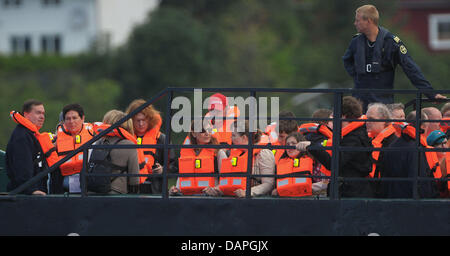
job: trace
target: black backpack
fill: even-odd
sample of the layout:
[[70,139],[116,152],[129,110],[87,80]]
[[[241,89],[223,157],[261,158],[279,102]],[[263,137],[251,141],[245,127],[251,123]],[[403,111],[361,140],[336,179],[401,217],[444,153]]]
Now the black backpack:
[[[113,164],[112,165],[110,153],[113,148],[106,148],[104,149],[93,149],[88,162],[87,167],[87,174],[112,174],[112,170],[121,170],[121,174],[127,171],[127,167],[123,167]],[[99,193],[109,193],[111,190],[111,184],[114,179],[119,177],[101,176],[87,176],[87,187],[88,191]],[[110,143],[106,140],[102,140],[98,145],[107,145]],[[114,145],[115,145],[122,140],[118,140]]]

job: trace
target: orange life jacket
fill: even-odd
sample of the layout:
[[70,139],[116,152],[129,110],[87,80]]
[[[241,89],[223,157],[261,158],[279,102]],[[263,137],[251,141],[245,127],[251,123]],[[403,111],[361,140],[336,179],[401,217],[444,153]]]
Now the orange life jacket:
[[56,148],[53,143],[54,138],[52,133],[46,133],[48,132],[40,133],[37,127],[29,120],[16,111],[11,111],[10,116],[14,122],[22,125],[33,133],[36,138],[37,139],[44,154],[46,162],[48,167],[50,167],[54,164],[59,160],[58,156],[56,152]]
[[[248,150],[232,148],[230,151],[230,156],[222,161],[220,173],[247,173],[248,155]],[[224,195],[235,196],[234,192],[238,189],[246,190],[246,177],[221,177],[219,180],[219,188]],[[254,148],[253,151],[253,164],[255,160],[255,156],[262,150]]]
[[[450,152],[445,152],[446,154],[445,153],[446,169],[447,173],[446,177],[450,177]],[[450,190],[450,180],[447,180],[447,185],[449,192]]]
[[[396,133],[396,129],[391,125],[390,125],[387,127],[381,132],[372,140],[372,144],[374,148],[380,148],[383,146],[382,143],[384,139]],[[372,154],[373,159],[376,161],[378,161],[380,153],[380,151],[373,151]],[[368,175],[370,175],[370,177],[374,177],[376,167],[376,163],[374,163],[372,168],[372,172]]]
[[272,145],[273,144],[278,142],[278,134],[276,130],[277,123],[275,121],[267,126],[265,130],[265,134],[269,137],[269,141]]
[[[138,144],[136,138],[127,131],[121,127],[117,127],[107,134],[104,136],[118,137],[124,139],[130,140],[132,142],[137,145]],[[145,162],[145,158],[142,150],[137,150],[138,159],[139,165],[139,174],[149,174],[149,172],[147,166]],[[96,122],[98,123],[95,123],[93,129],[95,134],[98,134],[103,131],[110,127],[110,125],[108,124],[104,124],[100,122]],[[147,178],[148,177],[142,176],[138,178],[141,184],[145,182]]]
[[[162,118],[158,115],[159,120],[157,124],[151,129],[147,131],[144,135],[145,136],[135,136],[136,140],[136,144],[141,145],[141,144],[148,145],[157,144],[157,141],[160,135],[160,129],[162,122]],[[153,174],[152,168],[155,163],[155,158],[156,148],[139,148],[136,150],[140,151],[144,155],[144,159],[146,163],[147,169],[149,174]]]
[[440,125],[441,130],[445,133],[447,133],[448,129],[449,131],[450,125],[450,118],[442,118],[442,119],[439,125]]
[[[275,158],[275,163],[277,163],[283,154],[284,154],[285,150],[286,149],[273,149],[271,150]],[[272,145],[277,146],[281,146],[281,145],[278,141],[274,143],[272,143]]]
[[[64,125],[58,125],[57,130],[56,146],[58,155],[60,159],[64,158],[68,154],[75,150],[91,139],[93,135],[92,125],[88,123],[84,123],[82,128],[78,135],[74,136],[67,132]],[[83,152],[80,152],[65,162],[60,165],[61,175],[66,176],[78,173],[81,171],[83,164]]]
[[[306,123],[299,126],[299,132],[303,134],[304,135],[308,133],[319,133],[325,136],[327,139],[322,142],[322,146],[331,146],[332,136],[332,131],[327,127],[321,124],[315,123]],[[323,165],[321,165],[320,170],[321,173],[326,176],[331,176],[331,172]],[[327,150],[327,151],[330,156],[332,155],[332,151],[331,150]]]
[[396,132],[395,132],[397,137],[400,137],[402,133],[402,128],[407,125],[409,124],[406,122],[393,122],[392,125]]
[[[426,157],[428,165],[430,169],[433,172],[434,178],[441,178],[442,176],[441,170],[439,164],[438,156],[437,156],[436,152],[425,152]],[[406,125],[402,125],[402,133],[405,134],[415,140],[416,138],[416,131],[415,127],[410,125],[411,124],[406,123]],[[427,145],[426,138],[423,134],[420,137],[420,143],[423,147],[428,148],[434,148],[432,147]]]
[[[307,133],[318,133],[324,135],[327,139],[322,142],[323,147],[324,146],[331,146],[332,138],[333,135],[331,129],[326,126],[321,124],[315,123],[306,123],[299,126],[299,132],[303,134],[304,135]],[[321,165],[320,172],[326,176],[331,176],[331,171],[324,167],[326,166]],[[332,152],[331,150],[327,150],[327,151],[331,157]]]
[[[312,195],[312,179],[304,177],[289,177],[285,178],[281,178],[277,179],[277,191],[280,196],[293,197],[309,196]],[[312,171],[313,167],[313,160],[309,157],[303,156],[300,158],[295,158],[293,159],[289,157],[281,158],[277,165],[277,175],[283,175],[297,173],[301,174],[310,175]]]
[[[320,171],[323,175],[327,176],[331,176],[331,171],[326,168],[323,164],[321,164]],[[332,139],[328,139],[330,140],[325,140],[320,144],[325,147],[332,146]],[[331,157],[332,153],[332,150],[326,150],[326,151]]]
[[[179,167],[179,173],[201,174],[208,173],[214,173],[215,169],[214,160],[215,162],[215,150],[211,149],[203,148],[197,156],[193,148],[183,148],[180,150]],[[189,195],[202,194],[202,190],[208,187],[215,187],[215,181],[214,177],[197,177],[179,177],[178,181],[180,189],[183,195]]]
[[332,132],[329,128],[324,125],[316,123],[306,123],[299,126],[299,132],[303,134],[304,135],[307,133],[319,133],[330,139],[332,138]]
[[[345,136],[351,132],[364,125],[365,123],[366,122],[353,121],[355,122],[350,122],[346,127],[342,128],[341,133],[341,137],[343,137]],[[332,142],[332,137],[329,139],[325,140],[322,142],[322,146],[327,147],[331,147],[333,143]],[[322,165],[320,171],[327,176],[331,176],[331,171],[327,169]],[[363,120],[366,119],[366,115],[362,115],[359,119]],[[331,157],[332,153],[332,150],[327,150],[327,152]]]

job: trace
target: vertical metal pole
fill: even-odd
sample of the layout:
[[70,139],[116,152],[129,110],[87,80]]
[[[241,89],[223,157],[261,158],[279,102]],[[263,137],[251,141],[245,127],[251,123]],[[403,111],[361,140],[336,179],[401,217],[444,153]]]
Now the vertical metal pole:
[[167,199],[168,199],[168,177],[167,177],[169,162],[169,153],[168,146],[170,142],[171,132],[170,126],[171,112],[171,104],[173,96],[173,92],[170,88],[167,97],[167,104],[165,118],[165,131],[164,152],[164,158],[163,175],[162,196],[162,198]]
[[86,175],[88,166],[88,151],[89,147],[87,147],[83,152],[83,165],[82,169],[80,173],[80,177],[81,195],[82,197],[86,197],[87,195],[87,179]]
[[340,145],[342,125],[341,121],[342,111],[342,101],[343,93],[337,91],[334,95],[333,123],[333,133],[332,144],[331,181],[328,185],[331,185],[330,190],[330,199],[334,200],[338,199],[339,195],[339,184],[337,178],[339,175],[339,161],[340,153],[339,149]]
[[[246,186],[246,199],[250,199],[251,197],[251,178],[253,167],[253,145],[254,143],[252,134],[253,124],[252,119],[255,118],[251,116],[251,112],[250,110],[251,106],[249,106],[249,135],[250,135],[248,139],[248,153],[247,170],[247,174],[246,181],[247,179]],[[256,91],[252,90],[250,92],[250,96],[255,98],[256,100]],[[245,108],[244,110],[244,115],[245,113]]]
[[417,162],[418,160],[417,165],[418,166],[417,170],[414,170],[413,192],[413,199],[417,200],[418,198],[419,200],[418,187],[418,177],[420,169],[421,155],[422,157],[421,151],[419,150],[421,143],[420,145],[420,141],[421,113],[422,107],[421,94],[419,91],[416,95],[416,123],[415,127],[416,137],[415,143],[417,151],[417,157],[418,155]]

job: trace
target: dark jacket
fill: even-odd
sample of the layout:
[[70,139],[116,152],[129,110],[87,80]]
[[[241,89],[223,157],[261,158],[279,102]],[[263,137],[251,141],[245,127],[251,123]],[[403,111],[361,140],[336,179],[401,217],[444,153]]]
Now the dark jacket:
[[[383,38],[380,32],[373,48],[368,47],[365,34],[358,34],[353,37],[347,50],[342,58],[346,72],[354,79],[354,89],[393,89],[395,72],[396,65],[400,65],[406,75],[414,86],[419,89],[432,89],[431,85],[425,78],[417,64],[413,60],[408,53],[406,47],[400,39],[388,31]],[[393,103],[394,99],[392,94],[382,94],[370,92],[366,94],[356,93],[352,95],[363,101],[365,110],[368,103],[375,102],[381,102],[387,104]],[[430,93],[425,95],[430,98],[434,98],[435,93]],[[379,27],[381,32],[383,28]],[[357,50],[362,48],[364,50]]]
[[[8,176],[10,180],[7,186],[7,191],[11,191],[27,181],[42,171],[44,162],[40,160],[43,154],[38,141],[30,130],[21,125],[17,125],[13,131],[6,148],[6,167]],[[26,194],[30,194],[37,190],[47,193],[47,176],[38,182],[33,184],[21,193]]]
[[[378,156],[378,161],[375,161],[376,167],[374,177],[382,177],[384,176],[386,171],[385,170],[386,168],[383,161],[385,154],[391,153],[390,152],[384,151],[380,151],[379,158]],[[383,181],[377,181],[379,182],[374,182],[375,190],[376,195],[377,193],[377,197],[382,198],[387,197],[383,194],[384,192],[382,188],[384,186],[382,185]],[[382,142],[382,148],[386,148],[390,146],[397,138],[396,134],[394,133],[388,137],[384,138]]]
[[[420,152],[420,163],[418,157],[418,153],[415,151],[386,151],[383,160],[384,170],[382,177],[414,177],[415,173],[418,169],[418,177],[433,177],[433,175],[426,159],[425,152]],[[413,181],[383,181],[382,190],[386,198],[412,198],[413,194]],[[438,195],[435,181],[418,181],[418,193],[421,198],[434,198]],[[389,147],[403,147],[416,148],[416,141],[407,135],[402,134],[402,136],[393,142]]]
[[[371,170],[372,161],[371,152],[363,151],[339,151],[339,177],[367,177]],[[339,195],[342,197],[374,197],[373,187],[370,182],[362,181],[345,181],[339,183]],[[372,147],[371,141],[367,134],[366,126],[364,125],[349,133],[341,139],[341,147]],[[320,149],[315,150],[307,148],[308,151],[322,164],[328,169],[331,170],[331,156],[326,151],[316,144],[313,144]]]
[[304,133],[303,135],[305,136],[306,140],[310,141],[313,144],[319,144],[323,142],[323,141],[329,139],[326,136],[320,133],[312,132],[308,132],[310,133]]
[[[147,179],[151,184],[151,191],[145,188],[141,184],[141,193],[149,193],[158,194],[162,193],[163,179],[163,177],[152,177]],[[178,173],[178,160],[175,154],[174,150],[169,149],[169,153],[168,160],[169,160],[168,167],[168,172],[171,173]],[[155,153],[154,155],[155,163],[159,163],[160,165],[164,167],[164,148],[157,148]],[[164,144],[165,142],[166,135],[164,133],[160,133],[160,135],[157,140],[156,144]]]
[[[384,151],[380,151],[378,159],[376,162],[375,177],[383,176],[385,171],[383,170],[385,169],[383,161],[384,157],[384,155],[388,153],[389,152]],[[388,137],[384,138],[382,142],[382,148],[386,148],[388,147],[398,138],[395,133],[393,134],[392,134]]]

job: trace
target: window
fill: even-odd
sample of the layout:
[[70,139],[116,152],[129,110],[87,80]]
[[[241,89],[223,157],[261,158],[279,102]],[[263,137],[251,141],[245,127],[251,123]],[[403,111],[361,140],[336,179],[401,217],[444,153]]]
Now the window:
[[13,54],[27,54],[31,53],[31,38],[28,36],[12,36],[10,41],[11,45],[11,50]]
[[61,0],[41,0],[41,1],[44,6],[59,5],[61,2]]
[[22,0],[3,0],[2,3],[3,1],[3,6],[6,7],[17,7],[21,5],[22,4]]
[[44,54],[59,54],[61,51],[61,37],[58,35],[45,35],[41,37],[41,52]]
[[437,14],[429,16],[429,44],[432,49],[437,50],[450,50],[450,14]]

